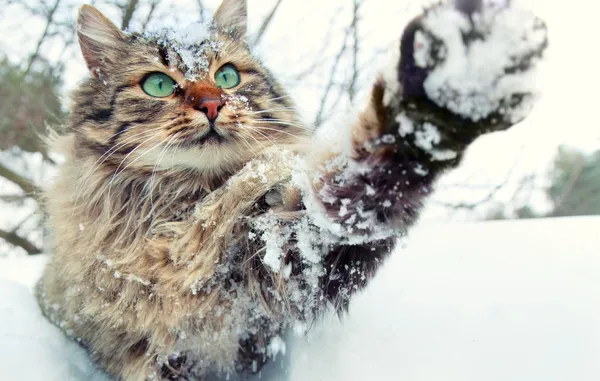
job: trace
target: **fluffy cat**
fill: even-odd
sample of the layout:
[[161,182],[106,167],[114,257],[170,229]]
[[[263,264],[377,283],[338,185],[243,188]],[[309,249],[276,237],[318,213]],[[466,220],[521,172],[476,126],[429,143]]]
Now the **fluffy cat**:
[[[330,306],[343,313],[354,293],[364,287],[393,248],[395,240],[414,223],[435,179],[444,171],[458,165],[467,146],[483,133],[507,129],[527,115],[533,94],[526,81],[547,44],[545,26],[533,16],[506,8],[489,10],[476,0],[432,6],[409,24],[401,37],[399,61],[374,83],[370,99],[357,121],[336,139],[349,144],[337,150],[314,139],[313,132],[303,126],[288,95],[268,71],[250,52],[246,41],[246,0],[223,0],[209,29],[178,33],[124,34],[92,6],[82,6],[76,24],[82,53],[92,75],[73,94],[67,131],[56,143],[66,158],[46,196],[54,254],[38,286],[38,298],[45,315],[85,348],[98,365],[118,380],[209,380],[221,374],[242,378],[258,370],[267,360],[269,342],[298,322],[309,325]],[[498,58],[482,65],[480,52]]]

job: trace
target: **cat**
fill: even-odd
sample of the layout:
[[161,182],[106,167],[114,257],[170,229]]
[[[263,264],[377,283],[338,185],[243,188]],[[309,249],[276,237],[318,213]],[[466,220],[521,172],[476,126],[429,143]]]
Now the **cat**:
[[[117,380],[202,380],[243,377],[257,372],[268,358],[281,333],[297,324],[310,325],[330,307],[343,314],[355,292],[364,288],[393,249],[396,241],[414,224],[435,180],[445,171],[458,166],[466,148],[481,134],[507,129],[528,115],[534,93],[522,77],[533,72],[547,45],[545,24],[530,14],[509,12],[510,8],[485,11],[483,3],[475,0],[432,5],[403,29],[396,62],[376,80],[364,109],[353,124],[336,136],[337,146],[318,140],[314,131],[304,126],[288,93],[251,53],[246,42],[246,0],[223,0],[210,26],[142,34],[122,32],[95,8],[83,5],[78,14],[77,32],[82,54],[91,74],[73,93],[67,130],[54,144],[66,157],[45,196],[54,253],[37,287],[37,297],[45,315],[89,352],[96,364]],[[479,56],[465,53],[476,44],[499,57],[480,78],[464,91],[451,79],[477,74]],[[459,63],[448,76],[448,62]],[[510,32],[499,39],[492,31]],[[518,24],[506,19],[520,17]]]

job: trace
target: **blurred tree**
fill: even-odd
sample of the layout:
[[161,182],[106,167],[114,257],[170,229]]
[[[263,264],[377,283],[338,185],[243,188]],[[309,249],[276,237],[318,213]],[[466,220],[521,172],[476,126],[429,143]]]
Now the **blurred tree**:
[[[0,106],[0,152],[8,153],[0,163],[0,176],[4,179],[20,188],[21,194],[0,194],[2,204],[7,204],[14,208],[20,208],[21,212],[7,219],[0,230],[0,238],[11,246],[20,248],[30,255],[41,253],[42,219],[39,215],[39,207],[35,201],[40,194],[39,188],[32,179],[32,171],[28,164],[35,155],[41,154],[43,162],[52,165],[54,161],[49,157],[42,139],[48,125],[58,126],[67,115],[61,106],[60,91],[62,71],[60,66],[51,64],[38,57],[35,64],[22,68],[18,65],[13,65],[5,58],[0,61],[0,99],[4,100]],[[38,161],[36,167],[43,171],[44,165]],[[31,198],[29,202],[24,201]]]
[[487,207],[483,219],[488,220],[519,219],[546,217],[557,217],[595,215],[600,215],[600,150],[587,154],[575,148],[563,145],[559,147],[552,166],[546,175],[549,181],[549,186],[545,187],[544,192],[551,204],[550,210],[545,213],[536,212],[529,203],[514,204],[514,198],[509,202],[498,202],[490,203]]
[[600,150],[590,155],[587,155],[573,148],[565,146],[561,146],[554,162],[552,185],[549,187],[547,192],[554,205],[554,208],[550,215],[554,217],[566,216],[589,215],[600,215]]
[[0,150],[6,150],[15,146],[26,152],[43,152],[45,157],[45,150],[39,136],[44,135],[47,124],[56,125],[61,123],[66,116],[60,101],[61,70],[52,66],[46,62],[36,65],[40,69],[31,70],[27,73],[17,65],[12,65],[8,60],[4,59],[0,63],[0,80],[2,84],[0,88],[0,97],[3,101],[0,107],[0,133],[3,138],[0,142]]

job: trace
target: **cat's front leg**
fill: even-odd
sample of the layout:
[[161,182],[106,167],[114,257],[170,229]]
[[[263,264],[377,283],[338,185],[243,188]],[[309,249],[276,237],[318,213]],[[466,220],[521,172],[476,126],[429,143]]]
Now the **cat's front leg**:
[[352,130],[352,152],[345,158],[335,157],[322,167],[323,174],[316,186],[320,198],[327,211],[328,217],[350,234],[363,234],[367,236],[386,236],[388,226],[403,232],[414,222],[435,179],[446,170],[458,165],[466,148],[480,135],[506,129],[523,119],[531,109],[535,95],[533,79],[536,65],[547,45],[545,25],[531,13],[506,6],[492,6],[480,0],[465,0],[450,4],[437,5],[428,9],[405,28],[400,42],[400,57],[390,74],[381,77],[374,86],[369,104]]
[[375,83],[369,103],[352,129],[352,147],[349,153],[333,154],[320,164],[312,185],[314,202],[307,203],[316,224],[322,229],[329,229],[342,238],[342,243],[330,250],[324,260],[326,273],[321,286],[326,296],[338,306],[346,306],[352,293],[365,285],[393,246],[394,237],[405,233],[416,220],[435,180],[445,171],[458,165],[467,147],[482,134],[507,129],[524,118],[530,111],[535,94],[533,81],[536,65],[547,45],[545,24],[530,13],[505,6],[495,7],[482,1],[464,0],[452,4],[444,3],[429,8],[405,28],[400,43],[400,57],[395,66]]

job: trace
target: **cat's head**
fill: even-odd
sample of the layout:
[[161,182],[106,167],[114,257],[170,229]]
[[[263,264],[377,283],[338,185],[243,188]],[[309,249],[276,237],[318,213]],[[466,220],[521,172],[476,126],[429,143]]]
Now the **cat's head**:
[[74,92],[70,127],[75,136],[79,154],[101,158],[103,164],[138,170],[172,169],[177,167],[217,174],[235,167],[257,155],[263,148],[273,145],[286,145],[308,135],[307,130],[300,125],[291,100],[266,69],[251,55],[246,39],[246,0],[224,0],[209,25],[190,25],[178,32],[171,29],[139,34],[124,33],[92,6],[84,6],[80,9],[77,24],[77,32],[83,57],[92,75]]

